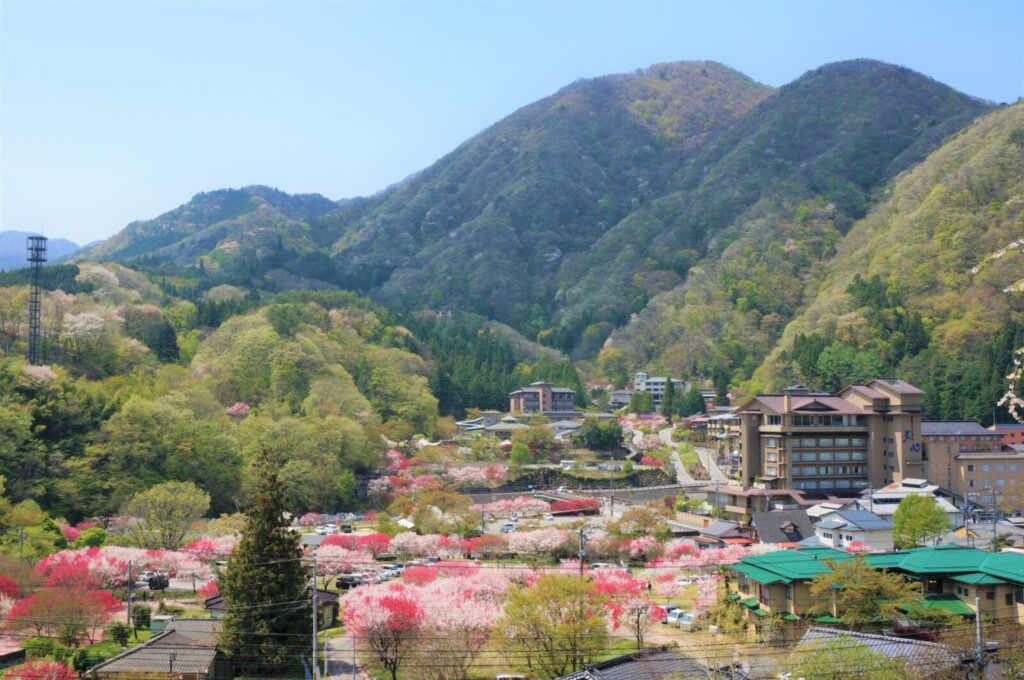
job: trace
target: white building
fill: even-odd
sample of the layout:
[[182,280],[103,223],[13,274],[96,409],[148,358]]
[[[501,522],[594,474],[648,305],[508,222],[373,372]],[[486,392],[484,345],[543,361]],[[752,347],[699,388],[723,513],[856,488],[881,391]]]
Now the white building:
[[[634,392],[644,391],[650,394],[655,405],[659,407],[666,390],[667,385],[670,378],[666,377],[651,376],[643,372],[637,372],[634,376],[634,382],[633,386]],[[671,379],[676,395],[680,396],[691,388],[688,384],[681,380]]]
[[910,495],[928,495],[933,497],[938,505],[949,517],[953,530],[964,525],[964,517],[962,511],[948,500],[948,493],[938,486],[923,479],[907,478],[899,482],[895,482],[878,489],[866,491],[863,498],[857,500],[847,505],[845,509],[860,510],[866,510],[884,518],[891,519],[902,500]]
[[892,534],[893,524],[890,519],[883,518],[869,511],[857,510],[836,510],[824,516],[814,525],[815,533],[820,542],[824,545],[838,549],[842,549],[855,542],[864,544],[867,548],[878,551],[888,551],[893,549],[893,541]]

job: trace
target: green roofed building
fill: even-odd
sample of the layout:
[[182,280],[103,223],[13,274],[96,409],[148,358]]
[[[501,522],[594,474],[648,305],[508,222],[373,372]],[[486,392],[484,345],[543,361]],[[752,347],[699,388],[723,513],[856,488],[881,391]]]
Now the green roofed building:
[[[980,598],[982,614],[998,619],[1024,623],[1024,554],[1009,552],[993,553],[955,545],[942,545],[903,551],[867,554],[866,560],[871,567],[899,572],[922,583],[928,605],[938,607],[958,615],[973,616],[975,612],[975,598]],[[814,604],[810,594],[810,580],[831,570],[830,563],[852,559],[854,555],[827,547],[808,547],[784,550],[744,558],[732,566],[739,591],[733,598],[754,614],[771,613],[809,617]],[[830,618],[841,616],[842,612],[833,611]]]

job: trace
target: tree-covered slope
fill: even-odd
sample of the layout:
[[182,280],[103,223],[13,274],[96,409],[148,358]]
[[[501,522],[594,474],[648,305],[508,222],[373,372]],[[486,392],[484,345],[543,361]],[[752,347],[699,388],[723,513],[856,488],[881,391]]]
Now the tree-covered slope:
[[383,303],[407,309],[426,307],[472,311],[536,334],[559,304],[556,294],[560,267],[567,257],[590,248],[604,232],[632,210],[663,193],[681,167],[700,147],[771,91],[741,74],[709,61],[658,65],[636,73],[580,81],[520,110],[480,134],[392,192],[380,205],[357,221],[333,247],[342,270],[387,269],[389,275],[372,294]]
[[838,248],[835,256],[806,290],[807,307],[788,324],[777,347],[754,376],[757,386],[777,386],[795,380],[824,385],[864,377],[856,374],[864,365],[905,376],[929,387],[931,398],[952,400],[948,405],[932,401],[932,415],[989,419],[1010,360],[1009,351],[1021,334],[1024,304],[1024,104],[1019,103],[987,114],[944,144],[921,163],[898,178],[886,192],[885,200],[854,226]]
[[297,254],[319,247],[317,239],[321,234],[309,225],[322,215],[339,210],[339,204],[317,194],[291,195],[268,187],[251,186],[240,189],[226,189],[197,194],[188,202],[153,219],[131,223],[115,236],[79,253],[78,260],[110,259],[127,260],[144,256],[189,265],[195,264],[198,258],[205,256],[213,267],[227,260],[244,258],[263,259],[288,246]]
[[[605,348],[605,362],[628,360],[676,375],[708,376],[717,370],[738,379],[749,376],[803,303],[803,286],[833,254],[854,221],[865,213],[883,184],[989,107],[906,68],[863,60],[833,64],[810,72],[753,108],[687,167],[682,189],[651,203],[611,229],[576,269],[582,280],[567,314],[584,315],[607,305],[630,305],[629,299],[652,300]],[[687,273],[685,282],[664,292],[674,270]]]

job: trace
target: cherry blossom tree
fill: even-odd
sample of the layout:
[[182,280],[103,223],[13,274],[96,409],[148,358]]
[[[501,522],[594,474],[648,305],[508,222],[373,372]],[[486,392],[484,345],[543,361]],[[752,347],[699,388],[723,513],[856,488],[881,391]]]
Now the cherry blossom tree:
[[6,680],[77,680],[78,674],[74,669],[62,663],[58,662],[39,659],[33,659],[8,671],[4,676]]
[[375,558],[389,550],[391,539],[388,535],[381,533],[375,533],[367,535],[360,536],[357,541],[357,548],[366,551]]
[[423,586],[436,580],[438,576],[437,568],[424,566],[410,566],[405,569],[402,575],[402,579],[407,583],[418,586]]
[[629,541],[628,546],[629,557],[634,560],[648,561],[662,553],[662,547],[659,541],[653,536],[647,535]]
[[330,587],[331,582],[343,574],[348,574],[357,571],[359,566],[370,561],[367,553],[350,549],[337,545],[328,545],[322,544],[316,550],[318,575],[323,576],[325,589]]
[[719,584],[723,579],[722,575],[714,574],[698,580],[697,587],[697,592],[693,604],[693,615],[695,619],[708,612],[717,602],[719,598]]
[[7,626],[16,629],[33,628],[38,636],[44,633],[76,636],[81,633],[87,636],[90,643],[95,642],[99,628],[108,621],[112,614],[120,609],[122,603],[109,592],[81,587],[43,587],[30,596],[16,602],[8,613]]
[[510,551],[526,556],[550,555],[559,549],[565,542],[568,536],[566,531],[551,528],[522,532],[515,532],[508,535],[508,547]]
[[486,513],[498,517],[505,517],[514,513],[526,516],[542,514],[550,511],[550,504],[543,500],[526,496],[522,496],[514,499],[504,499],[486,504],[477,504],[470,507],[472,511]]
[[425,611],[416,592],[408,590],[400,583],[379,587],[363,587],[352,590],[343,598],[346,630],[354,637],[356,643],[362,643],[370,649],[384,668],[388,671],[392,680],[397,680],[398,671],[423,635]]
[[658,575],[655,580],[653,587],[655,592],[660,596],[665,598],[666,603],[671,599],[679,594],[682,589],[677,582],[676,576],[669,572]]

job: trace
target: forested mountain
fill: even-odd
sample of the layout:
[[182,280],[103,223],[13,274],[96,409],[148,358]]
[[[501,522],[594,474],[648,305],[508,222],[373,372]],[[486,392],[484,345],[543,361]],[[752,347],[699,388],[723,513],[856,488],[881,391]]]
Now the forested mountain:
[[[712,61],[666,64],[623,75],[579,81],[493,125],[428,168],[374,196],[336,203],[319,196],[291,196],[263,187],[211,192],[149,222],[139,222],[82,257],[114,257],[158,276],[164,287],[207,306],[215,293],[248,310],[268,291],[335,287],[355,290],[408,317],[443,412],[457,414],[470,405],[497,405],[505,388],[525,375],[507,355],[506,335],[481,334],[480,318],[496,320],[575,359],[599,359],[594,368],[618,385],[636,368],[757,389],[797,379],[824,387],[851,378],[850,363],[891,372],[916,370],[909,360],[933,351],[952,352],[1006,322],[1009,298],[980,310],[952,314],[949,300],[973,300],[978,286],[964,288],[952,268],[970,262],[969,243],[995,251],[1019,237],[1015,220],[1005,219],[993,233],[965,240],[956,258],[938,249],[934,276],[903,279],[891,258],[869,268],[867,250],[890,238],[916,244],[894,221],[881,218],[913,176],[923,207],[947,195],[948,156],[957,154],[981,165],[970,149],[997,145],[970,123],[995,108],[908,69],[864,59],[825,65],[774,91]],[[984,161],[995,203],[957,206],[977,221],[1016,201],[1012,165]],[[873,340],[851,340],[841,321],[859,309]],[[926,213],[954,235],[974,228],[948,218],[951,211]],[[1016,106],[984,119],[1012,127]],[[827,370],[817,366],[821,353],[838,340],[847,344],[824,353]],[[544,375],[559,374],[562,359],[555,357]],[[923,258],[932,246],[911,253]],[[837,303],[843,312],[822,312]],[[877,349],[877,363],[864,358]]]
[[936,417],[991,421],[993,406],[1003,391],[1013,349],[1024,345],[1024,103],[1019,103],[983,116],[893,183],[882,202],[854,226],[833,257],[804,292],[809,303],[786,328],[779,345],[755,375],[755,384],[775,386],[796,380],[825,387],[883,372],[900,375],[926,388],[929,412]]
[[[915,162],[988,107],[909,70],[866,60],[826,65],[785,86],[746,115],[701,155],[687,181],[693,186],[662,198],[627,218],[605,236],[607,256],[614,258],[600,270],[606,286],[629,290],[629,277],[636,281],[638,256],[646,257],[651,277],[671,266],[665,259],[686,257],[694,265],[683,284],[654,297],[645,310],[614,335],[603,359],[616,364],[622,355],[637,364],[678,375],[710,376],[717,368],[739,378],[747,378],[803,303],[803,286],[832,255],[856,218],[863,216],[878,190],[892,177]],[[583,297],[587,309],[615,296]],[[592,258],[587,268],[596,272],[598,259]],[[658,293],[656,286],[634,294]],[[582,289],[596,291],[596,275],[594,284]]]

